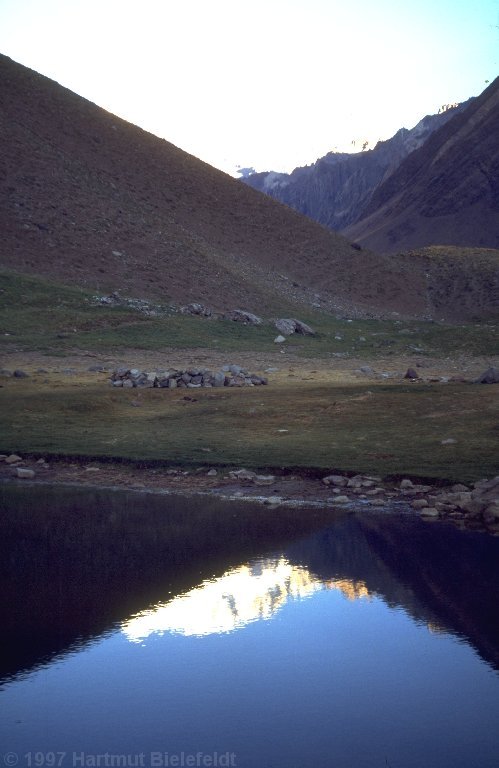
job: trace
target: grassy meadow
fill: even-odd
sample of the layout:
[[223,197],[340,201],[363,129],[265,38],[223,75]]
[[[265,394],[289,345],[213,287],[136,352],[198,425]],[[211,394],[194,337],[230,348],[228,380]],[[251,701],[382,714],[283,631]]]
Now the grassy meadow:
[[[401,378],[363,381],[335,370],[335,361],[364,361],[375,368],[377,359],[392,356],[403,363],[435,356],[453,361],[464,355],[494,359],[499,347],[497,327],[489,323],[456,327],[421,321],[340,319],[308,310],[297,315],[317,329],[316,338],[293,336],[286,341],[286,350],[293,352],[293,367],[270,374],[269,386],[239,389],[127,390],[111,388],[106,374],[81,371],[70,377],[53,372],[37,373],[33,366],[28,379],[0,378],[1,451],[33,455],[114,458],[139,462],[196,467],[239,466],[263,469],[335,470],[470,481],[497,473],[499,414],[497,387],[455,383],[408,383]],[[270,319],[261,327],[247,327],[230,321],[185,317],[166,306],[152,319],[132,309],[97,305],[91,295],[75,288],[56,286],[38,279],[3,273],[0,277],[0,350],[6,358],[34,355],[41,369],[45,355],[61,359],[61,369],[76,355],[119,356],[134,365],[137,349],[158,354],[158,368],[165,364],[165,350],[184,350],[196,362],[196,350],[225,352],[227,362],[238,362],[237,353],[276,356],[276,330]],[[319,360],[321,374],[312,369]]]

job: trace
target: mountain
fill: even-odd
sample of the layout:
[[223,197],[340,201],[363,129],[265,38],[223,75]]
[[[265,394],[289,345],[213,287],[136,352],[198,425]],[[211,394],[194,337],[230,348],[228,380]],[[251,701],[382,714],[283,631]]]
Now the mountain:
[[394,260],[356,249],[344,238],[328,230],[153,135],[109,113],[45,77],[1,55],[0,60],[0,113],[2,140],[0,163],[0,265],[14,270],[49,277],[104,292],[119,290],[125,295],[158,298],[175,302],[202,301],[219,310],[242,308],[259,313],[275,312],[283,303],[301,301],[341,313],[418,312],[418,302],[406,295],[407,276]]
[[387,252],[440,244],[461,246],[499,248],[499,77],[481,95],[437,131],[417,150],[408,156],[395,172],[376,190],[363,214],[362,219],[346,229],[347,235],[370,247]]
[[354,153],[329,153],[310,166],[295,169],[291,174],[268,172],[245,175],[242,180],[252,187],[267,194],[331,229],[340,231],[357,220],[369,202],[374,190],[387,179],[407,156],[422,145],[434,131],[446,123],[456,114],[463,110],[466,105],[453,105],[439,114],[426,116],[411,130],[403,128],[387,141],[380,141],[373,150]]
[[0,266],[16,272],[44,276],[56,282],[74,284],[103,294],[118,290],[122,295],[178,303],[198,301],[220,311],[238,308],[269,316],[285,311],[297,315],[302,305],[324,309],[341,316],[386,316],[393,312],[406,316],[462,318],[493,314],[493,285],[488,278],[496,256],[485,254],[467,262],[466,277],[451,293],[446,286],[456,286],[455,271],[463,264],[462,254],[449,262],[446,254],[378,255],[329,230],[297,212],[204,163],[163,140],[115,116],[56,83],[0,55],[0,127],[3,147],[0,156]]

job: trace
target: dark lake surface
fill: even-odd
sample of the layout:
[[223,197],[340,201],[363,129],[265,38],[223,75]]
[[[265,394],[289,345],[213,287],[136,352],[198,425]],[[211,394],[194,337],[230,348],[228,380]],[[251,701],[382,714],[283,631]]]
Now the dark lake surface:
[[207,766],[253,768],[495,768],[499,765],[499,538],[399,514],[341,513],[317,509],[275,509],[251,503],[128,492],[6,485],[0,485],[0,549],[2,645],[0,664],[0,765],[55,768]]

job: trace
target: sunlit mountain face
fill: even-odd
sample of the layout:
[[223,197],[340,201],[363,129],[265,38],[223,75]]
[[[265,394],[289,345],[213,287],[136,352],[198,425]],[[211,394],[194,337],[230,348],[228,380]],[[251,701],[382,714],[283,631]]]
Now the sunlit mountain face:
[[258,620],[268,620],[290,600],[307,598],[314,593],[326,589],[338,589],[349,599],[368,597],[369,593],[365,584],[346,580],[320,580],[305,567],[292,564],[283,557],[274,559],[263,559],[231,569],[219,578],[205,581],[197,587],[168,601],[141,612],[122,624],[122,631],[130,641],[140,643],[151,635],[169,632],[190,636],[200,636],[234,631]]

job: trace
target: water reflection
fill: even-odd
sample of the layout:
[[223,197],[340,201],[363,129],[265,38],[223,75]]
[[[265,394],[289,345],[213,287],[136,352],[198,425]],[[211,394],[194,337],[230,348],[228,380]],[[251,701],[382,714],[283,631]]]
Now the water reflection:
[[498,665],[499,540],[409,518],[340,514],[307,510],[274,512],[260,506],[104,492],[75,492],[0,487],[0,554],[2,630],[4,643],[0,738],[5,754],[63,754],[62,766],[80,765],[73,755],[89,754],[87,765],[123,765],[127,762],[106,762],[105,755],[145,755],[138,765],[151,768],[150,755],[235,753],[239,768],[311,768],[392,766],[454,768],[494,768],[498,756],[499,677],[489,665]]
[[251,564],[242,565],[227,572],[219,578],[206,581],[198,587],[183,594],[166,603],[160,603],[152,609],[144,611],[123,624],[122,630],[130,641],[139,642],[153,634],[161,634],[168,631],[182,634],[199,636],[233,631],[257,620],[268,620],[290,599],[307,597],[325,586],[305,568],[291,564],[283,557],[276,559],[259,560]]
[[188,636],[200,636],[235,631],[255,621],[271,619],[289,600],[306,598],[319,591],[326,589],[337,589],[348,601],[371,597],[365,583],[344,579],[331,579],[324,582],[303,566],[291,564],[285,557],[263,559],[231,569],[220,577],[205,581],[197,587],[168,601],[160,603],[150,609],[142,611],[122,624],[122,632],[132,642],[142,642],[151,635],[160,635],[166,632],[173,632]]
[[399,607],[433,632],[457,634],[472,644],[487,661],[499,669],[499,540],[482,534],[465,533],[443,525],[432,526],[412,518],[338,515],[326,510],[281,510],[277,514],[260,505],[126,493],[40,488],[35,494],[28,488],[0,485],[0,572],[3,588],[0,598],[5,643],[0,663],[0,679],[29,669],[71,649],[82,645],[118,627],[131,642],[138,643],[155,634],[169,632],[193,637],[230,632],[261,619],[269,619],[290,599],[306,597],[321,591],[338,590],[349,600],[380,595],[388,606]]

